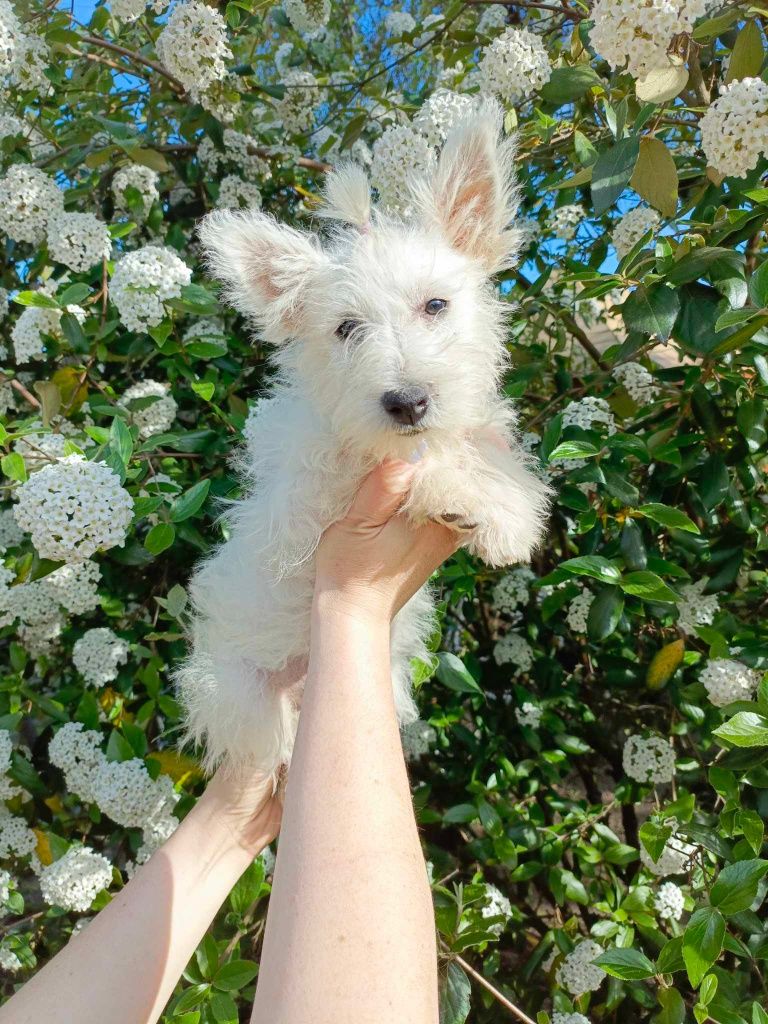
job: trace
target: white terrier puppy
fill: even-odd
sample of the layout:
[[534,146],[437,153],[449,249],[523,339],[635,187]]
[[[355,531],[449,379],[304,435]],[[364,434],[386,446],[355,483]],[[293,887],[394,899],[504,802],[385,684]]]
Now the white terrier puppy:
[[[176,677],[190,738],[206,747],[206,767],[255,765],[275,774],[290,761],[308,652],[315,549],[324,530],[346,512],[363,477],[386,456],[408,459],[417,447],[423,452],[405,509],[415,523],[435,518],[465,533],[467,549],[495,567],[527,560],[542,534],[549,488],[529,466],[516,438],[514,409],[498,387],[507,360],[504,323],[509,307],[498,300],[489,278],[515,261],[519,235],[510,225],[517,203],[513,172],[514,143],[502,137],[500,109],[489,105],[450,133],[433,176],[413,181],[407,220],[371,209],[369,185],[362,169],[349,165],[329,175],[324,215],[341,222],[326,245],[259,212],[216,212],[202,221],[201,236],[211,269],[224,282],[228,299],[276,346],[277,382],[258,406],[251,443],[242,457],[248,495],[227,513],[231,538],[197,570],[190,587],[195,611],[191,653]],[[417,718],[411,687],[411,660],[427,657],[425,642],[432,630],[433,602],[426,587],[399,612],[392,624],[392,670],[396,705],[401,725]]]

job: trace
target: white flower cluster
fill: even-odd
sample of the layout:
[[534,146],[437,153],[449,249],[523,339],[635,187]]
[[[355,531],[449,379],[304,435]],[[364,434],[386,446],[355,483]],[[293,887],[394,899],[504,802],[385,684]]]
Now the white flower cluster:
[[99,605],[98,587],[101,577],[101,570],[98,564],[91,559],[61,567],[37,582],[45,589],[50,600],[61,605],[71,614],[84,614],[95,609]]
[[159,199],[158,174],[152,169],[140,164],[131,163],[119,168],[112,179],[111,188],[117,213],[125,213],[129,211],[127,191],[132,188],[139,194],[143,216],[147,215],[154,202]]
[[517,721],[520,726],[535,729],[539,727],[543,713],[542,709],[536,705],[530,702],[524,702],[520,708],[516,709],[515,716]]
[[110,628],[100,627],[87,630],[74,644],[72,652],[72,660],[75,667],[89,685],[99,687],[113,681],[118,675],[119,666],[127,661],[129,650],[127,642],[118,636]]
[[592,429],[596,425],[604,425],[607,429],[607,434],[612,435],[616,433],[615,419],[608,403],[605,399],[593,396],[587,396],[581,400],[568,403],[563,412],[562,427],[576,426],[586,430]]
[[227,25],[219,11],[200,0],[183,0],[172,11],[156,42],[156,52],[162,64],[172,75],[178,79],[194,100],[198,100],[205,91],[226,74],[226,61],[232,58],[232,53],[227,44]]
[[760,673],[733,659],[719,658],[708,662],[699,677],[706,689],[710,702],[717,707],[723,707],[735,701],[750,701],[761,678]]
[[538,221],[531,219],[526,219],[516,222],[515,226],[520,240],[521,251],[525,252],[529,250],[533,243],[537,241],[541,235],[542,231],[541,225]]
[[109,257],[111,250],[111,239],[107,226],[92,213],[62,212],[49,219],[47,231],[48,250],[52,259],[79,273],[87,271],[96,264]]
[[0,230],[15,242],[24,242],[37,246],[44,240],[50,219],[63,210],[63,194],[52,178],[39,168],[24,164],[13,164],[0,181]]
[[569,603],[566,615],[566,621],[569,628],[574,632],[584,634],[587,630],[588,617],[590,608],[595,597],[588,589],[584,588]]
[[326,100],[326,91],[318,87],[317,78],[309,71],[292,68],[286,74],[281,83],[285,89],[284,96],[276,104],[276,111],[286,132],[300,134],[307,134],[314,125],[314,110]]
[[743,177],[756,167],[760,158],[768,155],[768,84],[759,78],[743,78],[723,87],[719,96],[706,110],[700,122],[702,148],[710,165],[723,175]]
[[481,94],[493,93],[509,104],[527,99],[548,82],[551,76],[552,69],[547,51],[541,39],[527,29],[510,26],[483,50],[477,71]]
[[571,240],[575,237],[579,227],[586,218],[584,207],[579,204],[566,204],[552,211],[550,218],[550,231],[556,238],[566,242]]
[[665,920],[679,921],[684,909],[684,895],[681,889],[673,882],[666,882],[660,886],[654,900],[654,905],[659,917]]
[[680,874],[686,871],[696,850],[694,846],[678,839],[673,831],[658,859],[654,861],[642,845],[640,845],[640,859],[645,868],[658,877]]
[[216,206],[223,209],[260,208],[262,203],[262,197],[259,188],[253,183],[244,180],[237,175],[233,174],[224,177],[219,184],[219,193]]
[[52,88],[44,73],[49,58],[48,49],[44,39],[37,35],[27,32],[17,16],[9,0],[0,0],[0,79],[6,78],[6,83],[0,82],[0,86],[7,85],[29,90],[34,90],[46,96]]
[[[171,427],[175,419],[178,407],[176,401],[168,392],[168,385],[151,379],[146,379],[129,387],[118,401],[118,405],[131,411],[131,421],[138,427],[140,437],[145,440],[152,435],[165,432]],[[132,402],[141,402],[141,408],[130,409]],[[146,405],[142,400],[155,397],[157,399]]]
[[20,624],[18,630],[19,638],[30,654],[36,657],[51,652],[65,624],[62,608],[72,614],[82,614],[92,610],[99,604],[97,586],[100,576],[99,566],[95,562],[86,561],[60,568],[38,580],[11,587],[0,587],[0,623],[9,624],[18,618]]
[[294,54],[294,44],[291,42],[282,42],[273,55],[273,61],[279,76],[284,76],[290,66],[290,62]]
[[633,77],[643,77],[652,71],[667,68],[671,65],[667,53],[674,36],[692,31],[695,22],[706,14],[716,4],[711,0],[642,0],[638,3],[632,3],[627,0],[597,0],[590,13],[594,23],[590,33],[590,43],[614,70],[625,66]]
[[475,106],[473,98],[446,88],[438,88],[431,94],[415,114],[412,123],[414,128],[421,132],[432,146],[438,146],[444,142],[450,130],[471,112]]
[[[0,141],[20,135],[25,129],[22,121],[14,115],[4,111],[0,111]],[[0,37],[2,33],[2,29],[0,26]],[[0,42],[0,51],[2,46]]]
[[[46,358],[45,337],[49,336],[58,341],[63,336],[60,324],[63,313],[58,309],[30,306],[24,308],[15,323],[11,332],[16,362],[23,363]],[[66,308],[81,324],[86,316],[85,311],[79,306],[71,305]]]
[[9,897],[11,889],[11,884],[13,883],[13,879],[9,872],[3,869],[0,869],[0,905],[5,904]]
[[623,259],[648,231],[656,232],[661,222],[661,218],[658,212],[649,207],[637,206],[624,214],[616,224],[612,233],[611,239],[619,259]]
[[399,10],[390,10],[385,19],[385,27],[388,34],[394,38],[400,38],[404,35],[410,34],[415,31],[416,25],[415,20],[411,14],[405,11]]
[[0,946],[0,970],[10,973],[15,973],[22,969],[23,964],[15,952],[7,948]]
[[[50,420],[49,429],[45,428],[40,420],[29,423],[28,431],[13,444],[13,451],[23,456],[28,472],[34,472],[67,454],[66,447],[69,439],[81,448],[94,445],[93,440],[80,431],[79,426],[59,415]],[[87,418],[85,424],[90,425]]]
[[494,646],[494,658],[498,665],[509,664],[515,665],[520,672],[528,672],[533,664],[534,654],[530,645],[524,637],[514,632],[507,632]]
[[677,625],[684,633],[695,635],[699,626],[712,624],[715,616],[719,610],[719,603],[716,595],[705,595],[703,592],[707,585],[709,578],[703,578],[693,583],[681,587],[678,605],[678,616]]
[[408,761],[414,761],[428,753],[430,748],[436,739],[436,733],[434,729],[429,723],[419,719],[404,726],[401,731],[401,737],[405,756]]
[[83,912],[88,910],[99,892],[108,888],[112,881],[112,866],[106,858],[87,847],[72,846],[60,859],[43,868],[39,876],[40,887],[43,898],[48,904],[67,910]]
[[675,774],[675,752],[669,742],[658,736],[643,737],[639,735],[631,735],[624,744],[622,760],[624,770],[629,777],[640,783],[652,783],[657,784],[670,782]]
[[214,343],[226,347],[227,343],[227,337],[225,325],[219,318],[204,317],[192,322],[183,334],[183,342],[185,346],[191,343],[200,341]]
[[488,35],[494,35],[500,30],[504,28],[508,23],[509,11],[506,6],[499,4],[491,4],[484,7],[482,14],[478,22],[477,29],[478,33]]
[[602,968],[594,965],[592,961],[602,954],[603,950],[594,940],[587,939],[579,943],[572,952],[567,955],[557,970],[556,975],[557,982],[570,993],[575,996],[579,996],[587,992],[597,990],[606,974]]
[[32,542],[41,557],[58,561],[75,562],[87,559],[98,550],[111,548],[124,542],[132,517],[132,500],[117,476],[106,464],[86,461],[81,455],[69,455],[54,464],[46,466],[23,483],[17,491],[18,501],[15,512],[18,524],[31,535]]
[[88,803],[95,800],[94,785],[97,772],[106,760],[101,749],[101,737],[98,732],[87,730],[79,722],[68,722],[58,729],[48,744],[48,753],[50,762],[64,773],[67,788]]
[[37,841],[36,835],[23,818],[12,814],[0,798],[0,860],[6,860],[13,856],[18,857],[25,857],[32,854],[36,847]]
[[617,365],[612,372],[613,377],[623,386],[634,401],[643,407],[658,398],[659,390],[651,373],[639,363],[633,362],[628,362]]
[[496,936],[501,936],[507,921],[512,916],[512,907],[508,898],[494,885],[486,882],[486,901],[481,910],[481,917],[486,918],[503,917],[505,921],[497,921],[487,929]]
[[284,12],[294,29],[301,34],[313,34],[326,25],[330,17],[331,9],[330,0],[283,0],[282,6]]
[[[20,789],[9,774],[11,768],[13,747],[11,735],[8,730],[0,729],[0,800],[11,799],[19,793]],[[4,901],[0,898],[0,903]]]
[[[142,15],[148,7],[147,0],[110,0],[110,9],[114,18],[124,23],[130,23],[137,20]],[[149,6],[155,13],[161,13],[167,6],[170,0],[155,0]]]
[[12,508],[5,508],[0,511],[0,549],[15,547],[22,543],[25,537],[24,531],[18,525]]
[[386,129],[380,137],[374,142],[371,171],[371,182],[378,191],[382,204],[393,209],[407,209],[407,182],[411,174],[429,172],[436,164],[435,151],[423,135],[416,131],[409,125],[396,125]]
[[493,590],[493,605],[500,613],[513,614],[519,606],[527,604],[530,596],[530,585],[536,578],[535,574],[527,567],[522,566],[514,569],[501,578]]
[[117,263],[111,281],[110,296],[125,327],[136,332],[142,332],[161,323],[164,316],[164,301],[181,296],[181,288],[191,282],[191,271],[175,252],[161,246],[149,245],[124,255]]
[[552,1016],[552,1020],[551,1024],[590,1024],[589,1019],[582,1014],[577,1012],[571,1012],[567,1013],[561,1012],[554,1012]]

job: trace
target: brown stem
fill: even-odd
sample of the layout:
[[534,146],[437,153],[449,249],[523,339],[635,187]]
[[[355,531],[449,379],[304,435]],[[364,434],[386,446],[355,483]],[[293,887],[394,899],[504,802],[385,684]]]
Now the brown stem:
[[[588,16],[570,8],[564,3],[559,5],[535,2],[531,0],[527,2],[521,2],[521,0],[516,0],[514,6],[525,9],[537,9],[551,11],[561,14],[576,21],[580,21]],[[470,6],[479,6],[487,4],[496,4],[499,0],[464,0],[465,5]]]
[[37,398],[28,391],[28,390],[21,382],[14,378],[9,381],[11,387],[15,390],[31,405],[38,410],[41,408],[41,404]]
[[519,1021],[523,1024],[535,1024],[535,1022],[523,1011],[513,1003],[505,996],[482,975],[473,968],[461,957],[451,953],[451,957],[467,974],[487,991]]
[[103,38],[84,34],[81,37],[83,42],[110,50],[145,66],[166,78],[172,85],[179,95],[184,95],[186,91],[181,81],[171,74],[160,64],[142,55]]

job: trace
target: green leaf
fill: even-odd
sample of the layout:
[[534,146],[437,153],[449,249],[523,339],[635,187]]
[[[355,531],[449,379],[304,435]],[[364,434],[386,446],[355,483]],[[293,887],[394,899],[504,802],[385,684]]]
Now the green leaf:
[[759,859],[749,859],[730,864],[722,869],[710,891],[710,904],[718,908],[724,915],[729,916],[749,908],[756,898],[759,882],[768,871],[768,861]]
[[170,547],[174,542],[176,533],[174,526],[169,523],[158,523],[150,529],[145,539],[144,544],[145,549],[155,555],[159,554]]
[[575,575],[592,577],[606,583],[614,584],[619,582],[621,575],[617,566],[611,561],[603,556],[593,555],[587,555],[569,559],[559,564],[558,568]]
[[760,264],[751,276],[748,283],[749,295],[754,305],[759,308],[768,307],[768,259]]
[[681,58],[670,56],[668,65],[658,69],[654,69],[644,76],[636,80],[635,86],[637,98],[643,102],[655,104],[663,103],[675,98],[686,86],[689,74]]
[[257,857],[247,868],[230,893],[229,900],[231,908],[237,913],[243,914],[250,908],[260,895],[265,876],[263,859]]
[[713,999],[718,987],[718,980],[715,974],[708,974],[703,980],[699,994],[699,1001],[703,1006],[707,1006]]
[[70,305],[81,305],[86,298],[91,294],[91,290],[90,286],[82,282],[77,282],[70,285],[64,289],[58,299],[61,306],[66,307]]
[[210,478],[199,481],[172,502],[170,508],[170,517],[173,522],[182,522],[192,517],[200,510],[206,499],[210,488]]
[[693,521],[681,510],[664,504],[656,503],[648,503],[636,508],[635,512],[664,526],[696,534],[700,533],[699,529]]
[[208,381],[195,381],[191,386],[194,393],[195,393],[206,401],[210,401],[215,392],[215,383]]
[[754,712],[740,711],[722,725],[713,730],[713,735],[736,747],[761,747],[768,746],[768,718]]
[[435,673],[438,680],[450,689],[459,693],[473,693],[483,695],[482,690],[459,658],[451,652],[438,652],[438,665]]
[[590,458],[600,454],[600,449],[586,441],[575,440],[571,441],[565,441],[559,444],[550,455],[548,461],[552,462],[559,459],[569,459]]
[[738,825],[741,829],[746,840],[756,854],[760,853],[762,848],[764,836],[764,825],[762,817],[755,811],[747,809],[739,810],[737,817]]
[[631,187],[651,205],[657,209],[666,217],[674,217],[677,207],[679,183],[677,168],[672,154],[664,142],[658,138],[648,136],[641,139],[638,159],[630,181]]
[[651,601],[677,603],[678,597],[674,591],[655,573],[646,570],[633,572],[626,575],[620,580],[619,585],[624,592]]
[[179,584],[175,584],[168,593],[167,598],[167,611],[173,618],[178,618],[184,610],[188,601],[188,596],[186,590]]
[[213,978],[213,986],[219,990],[228,991],[236,991],[244,987],[251,982],[258,972],[258,965],[254,962],[243,960],[233,960],[223,965]]
[[239,1016],[236,1002],[227,992],[213,992],[209,1002],[209,1007],[216,1024],[238,1024]]
[[110,734],[106,750],[106,757],[108,761],[121,762],[133,759],[136,755],[134,749],[121,733],[117,729],[113,729]]
[[597,86],[604,87],[604,83],[595,70],[588,64],[579,64],[575,66],[556,68],[552,71],[549,81],[539,90],[539,94],[545,101],[559,105],[579,99],[592,88]]
[[612,948],[599,956],[592,962],[612,976],[624,980],[638,980],[653,976],[656,972],[655,966],[643,952],[633,948]]
[[670,826],[660,824],[651,820],[647,820],[640,828],[638,833],[641,842],[651,858],[654,862],[658,861],[673,830]]
[[768,435],[766,428],[766,420],[768,413],[765,399],[755,397],[739,404],[736,413],[736,421],[739,429],[747,443],[750,453],[755,454],[765,445]]
[[633,331],[658,337],[662,341],[668,341],[680,309],[680,298],[674,290],[662,284],[655,284],[647,288],[641,285],[627,298],[622,307],[622,315],[628,331]]
[[468,1016],[470,1009],[471,985],[468,977],[461,967],[453,961],[449,961],[439,980],[439,1003],[440,1009],[439,1024],[464,1024]]
[[682,951],[688,977],[692,986],[696,988],[720,955],[725,934],[725,921],[720,911],[712,906],[700,908],[694,912],[684,932]]
[[0,468],[5,476],[10,479],[22,482],[27,481],[27,471],[22,455],[16,452],[4,455],[0,461]]
[[762,34],[758,25],[754,19],[749,19],[737,35],[731,54],[725,79],[725,84],[729,84],[734,81],[746,78],[759,77],[764,59],[764,52]]
[[21,291],[12,300],[19,305],[53,309],[59,309],[60,305],[55,299],[40,291]]
[[683,940],[682,936],[678,936],[667,941],[660,951],[656,964],[658,972],[664,974],[669,974],[684,970],[685,966],[682,954],[682,946]]
[[596,215],[602,214],[615,202],[627,186],[634,170],[638,158],[640,146],[638,137],[630,137],[621,140],[607,150],[602,152],[593,166],[591,192]]
[[684,1024],[686,1013],[685,1001],[679,991],[673,988],[660,989],[656,993],[661,1010],[653,1018],[653,1024]]
[[130,461],[133,450],[133,440],[130,431],[123,420],[117,415],[112,422],[110,430],[110,446],[117,454],[125,467]]
[[624,597],[622,592],[618,587],[610,586],[602,589],[598,592],[589,608],[587,623],[587,634],[592,641],[601,641],[613,634],[621,618],[624,607]]

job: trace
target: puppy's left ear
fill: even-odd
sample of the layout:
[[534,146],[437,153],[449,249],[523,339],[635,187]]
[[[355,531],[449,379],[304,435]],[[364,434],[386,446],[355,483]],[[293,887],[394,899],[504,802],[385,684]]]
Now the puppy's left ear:
[[489,101],[450,132],[441,153],[436,173],[428,180],[415,181],[412,186],[414,200],[427,226],[438,228],[455,248],[478,261],[489,275],[513,265],[520,249],[521,233],[510,224],[517,211],[518,199],[514,170],[515,138],[503,136],[503,112],[497,103]]

